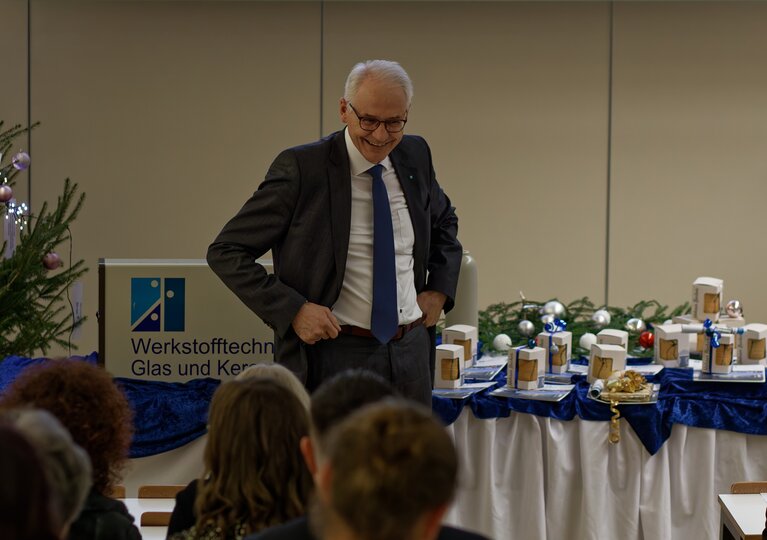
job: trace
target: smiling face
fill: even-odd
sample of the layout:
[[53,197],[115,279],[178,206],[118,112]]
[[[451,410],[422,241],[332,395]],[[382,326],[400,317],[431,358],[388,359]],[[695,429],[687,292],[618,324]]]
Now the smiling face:
[[[370,76],[360,84],[356,93],[351,100],[351,107],[344,97],[340,99],[340,118],[346,125],[353,144],[368,161],[375,164],[383,160],[396,146],[401,141],[404,132],[389,133],[383,122],[387,120],[402,120],[407,118],[408,104],[404,89],[398,85]],[[362,118],[372,118],[382,122],[374,131],[366,131],[361,128],[358,116]]]

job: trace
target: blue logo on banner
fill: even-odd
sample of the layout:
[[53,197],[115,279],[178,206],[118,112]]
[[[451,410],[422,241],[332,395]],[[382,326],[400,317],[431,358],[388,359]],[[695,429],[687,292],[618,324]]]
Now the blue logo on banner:
[[161,331],[172,332],[184,331],[185,319],[185,278],[131,278],[131,326],[133,332],[157,332]]

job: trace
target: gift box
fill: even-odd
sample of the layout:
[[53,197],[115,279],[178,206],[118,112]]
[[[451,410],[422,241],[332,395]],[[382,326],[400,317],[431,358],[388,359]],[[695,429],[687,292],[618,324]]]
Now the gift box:
[[759,364],[763,365],[767,364],[767,325],[759,323],[753,323],[745,325],[743,335],[739,337],[741,342],[739,358],[741,364]]
[[687,367],[689,364],[689,334],[683,333],[681,324],[655,325],[654,344],[654,355],[655,363],[660,364],[666,367]]
[[434,384],[434,388],[458,388],[462,386],[464,377],[464,349],[463,345],[451,344],[441,344],[436,346]]
[[567,331],[553,332],[555,333],[542,332],[537,336],[536,341],[537,345],[545,350],[546,366],[546,371],[550,373],[566,373],[569,369],[572,352],[572,333]]
[[[746,326],[745,318],[741,316],[736,317],[732,317],[726,314],[721,314],[718,321],[717,326],[721,327],[736,328],[741,328]],[[742,348],[742,335],[735,333],[735,345],[733,353],[733,360],[737,363],[739,360]]]
[[474,326],[458,324],[444,329],[442,333],[442,344],[454,344],[464,346],[464,368],[472,367],[477,358],[478,352],[478,329]]
[[[704,334],[687,333],[688,347],[688,351],[692,353],[699,353],[702,351],[705,338]],[[703,322],[696,319],[690,314],[686,314],[684,315],[672,317],[672,324],[700,324]]]
[[507,372],[507,385],[511,387],[523,390],[530,390],[543,388],[546,365],[546,351],[541,347],[524,347],[513,348],[509,350],[509,358]]
[[734,346],[735,340],[733,334],[721,334],[719,337],[719,347],[714,347],[712,343],[712,337],[704,334],[706,342],[702,352],[702,372],[707,373],[730,373],[732,370]]
[[617,345],[622,347],[626,351],[628,344],[628,332],[623,330],[613,329],[602,329],[597,335],[597,343],[602,344]]
[[701,321],[709,319],[713,322],[718,322],[721,308],[723,288],[723,280],[717,278],[705,277],[699,277],[693,282],[692,291],[692,316]]
[[626,348],[619,345],[595,343],[591,346],[589,363],[588,382],[592,383],[599,379],[607,379],[613,372],[625,370],[626,364]]

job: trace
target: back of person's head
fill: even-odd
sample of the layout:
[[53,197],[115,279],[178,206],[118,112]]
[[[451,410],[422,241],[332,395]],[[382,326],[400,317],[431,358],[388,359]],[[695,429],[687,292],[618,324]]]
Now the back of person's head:
[[26,409],[13,409],[4,413],[3,417],[28,439],[37,449],[51,490],[53,516],[61,531],[65,531],[78,515],[92,484],[92,474],[90,460],[87,454],[81,447],[74,443],[69,433],[54,416],[47,411],[40,409],[24,408]]
[[362,369],[352,369],[340,373],[322,383],[312,395],[310,411],[313,431],[320,444],[331,429],[352,413],[364,406],[396,395],[395,390],[384,378],[370,371]]
[[443,426],[422,405],[402,400],[389,399],[382,402],[369,405],[351,415],[334,429],[328,438],[327,455],[330,473],[321,488],[335,514],[359,537],[368,540],[401,540],[411,538],[429,518],[434,535],[455,489],[458,465],[456,453],[452,441]]
[[73,359],[69,360],[53,360],[26,369],[8,388],[0,403],[3,408],[12,408],[28,406],[47,410],[56,417],[69,432],[75,442],[86,451],[91,461],[93,475],[93,489],[104,495],[108,494],[111,487],[120,481],[122,469],[127,459],[132,433],[132,412],[125,396],[105,370],[86,361]]
[[236,376],[236,380],[241,380],[253,378],[273,380],[282,385],[292,392],[299,400],[308,412],[310,405],[310,397],[304,386],[294,373],[282,365],[275,363],[262,363],[250,366]]
[[58,537],[58,531],[52,516],[50,488],[38,454],[33,444],[14,428],[6,424],[0,424],[0,538],[18,540],[52,540]]
[[308,432],[308,414],[298,399],[291,391],[273,381],[254,378],[225,382],[216,391],[212,399],[209,414],[209,435],[204,454],[205,474],[200,484],[196,502],[197,528],[200,532],[207,527],[218,527],[223,531],[239,530],[246,533],[277,525],[304,514],[306,503],[312,488],[312,479],[301,457],[298,443]]

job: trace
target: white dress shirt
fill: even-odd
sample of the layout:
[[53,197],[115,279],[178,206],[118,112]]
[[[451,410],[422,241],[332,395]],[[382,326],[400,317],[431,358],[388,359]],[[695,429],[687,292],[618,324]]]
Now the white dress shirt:
[[[338,299],[332,309],[341,324],[348,324],[369,329],[371,321],[373,281],[373,220],[372,177],[366,171],[376,164],[367,161],[352,142],[346,129],[345,138],[351,168],[351,225],[346,267],[342,288]],[[417,304],[413,268],[414,232],[404,194],[391,161],[388,156],[380,163],[384,168],[383,179],[388,195],[391,212],[395,249],[397,289],[397,302],[399,314],[399,324],[407,324],[421,317],[422,312]]]

